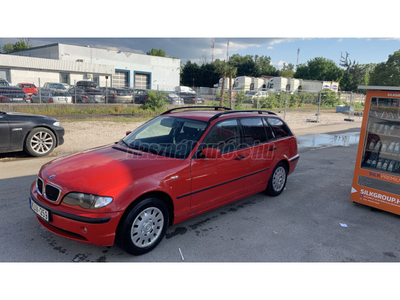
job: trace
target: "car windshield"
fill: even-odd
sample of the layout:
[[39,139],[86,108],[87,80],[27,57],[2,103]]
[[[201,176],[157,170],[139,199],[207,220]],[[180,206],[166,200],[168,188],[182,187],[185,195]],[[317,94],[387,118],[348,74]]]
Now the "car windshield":
[[51,83],[53,84],[49,84],[50,88],[55,89],[65,89],[65,87],[61,84]]
[[9,86],[8,82],[4,80],[0,80],[0,86]]
[[250,92],[246,95],[251,96],[252,96],[256,94],[258,92]]
[[205,122],[181,118],[162,116],[156,118],[140,127],[124,138],[119,143],[119,145],[142,151],[151,153],[162,156],[181,159],[186,159],[204,132],[208,124]]

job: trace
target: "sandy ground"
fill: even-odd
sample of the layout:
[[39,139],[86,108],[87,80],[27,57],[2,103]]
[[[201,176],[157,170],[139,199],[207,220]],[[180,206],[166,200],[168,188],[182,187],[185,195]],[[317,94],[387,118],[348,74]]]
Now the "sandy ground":
[[[124,123],[109,121],[75,121],[61,120],[62,125],[65,129],[65,140],[64,144],[54,150],[52,154],[56,156],[61,154],[78,152],[87,149],[112,143],[117,141],[125,136],[126,131],[133,130],[145,122],[128,122]],[[302,135],[324,133],[346,130],[352,128],[358,129],[361,127],[362,117],[356,116],[353,117],[353,122],[343,120],[349,116],[341,113],[327,112],[322,112],[318,118],[318,123],[309,121],[317,121],[316,111],[287,111],[285,119],[295,135]],[[284,112],[277,114],[284,119]]]

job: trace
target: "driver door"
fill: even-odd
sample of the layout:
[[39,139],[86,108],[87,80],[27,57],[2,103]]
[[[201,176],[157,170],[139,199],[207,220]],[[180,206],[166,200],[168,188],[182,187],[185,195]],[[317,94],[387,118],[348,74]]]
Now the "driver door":
[[[195,213],[208,210],[223,203],[232,201],[240,192],[244,186],[244,176],[247,166],[248,149],[239,149],[241,138],[241,133],[237,119],[232,119],[217,123],[209,132],[199,147],[197,153],[197,157],[192,159],[191,165],[192,177],[191,210]],[[212,158],[202,157],[201,152],[205,148],[219,149],[221,152],[221,156],[217,158]]]

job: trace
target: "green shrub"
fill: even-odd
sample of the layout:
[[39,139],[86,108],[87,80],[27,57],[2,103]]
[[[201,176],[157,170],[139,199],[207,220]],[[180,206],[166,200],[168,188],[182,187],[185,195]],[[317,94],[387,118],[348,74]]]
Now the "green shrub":
[[159,93],[156,91],[149,91],[147,92],[148,98],[142,105],[142,109],[146,110],[157,111],[165,110],[166,98],[165,94],[163,93]]

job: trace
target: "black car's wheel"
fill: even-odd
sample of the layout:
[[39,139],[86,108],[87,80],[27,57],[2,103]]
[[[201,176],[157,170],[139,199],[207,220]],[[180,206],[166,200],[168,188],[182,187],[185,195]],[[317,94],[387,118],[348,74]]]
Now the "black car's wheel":
[[52,152],[56,145],[56,138],[52,131],[46,128],[34,128],[28,135],[25,142],[25,150],[29,155],[38,157],[47,155]]
[[168,208],[164,202],[157,198],[147,198],[136,205],[127,215],[120,229],[119,236],[119,244],[127,253],[134,255],[142,255],[154,249],[161,241],[165,233],[168,226],[169,218]]
[[276,196],[280,194],[281,194],[285,187],[287,179],[287,168],[285,164],[281,162],[276,165],[270,177],[266,191],[268,195],[272,196]]

